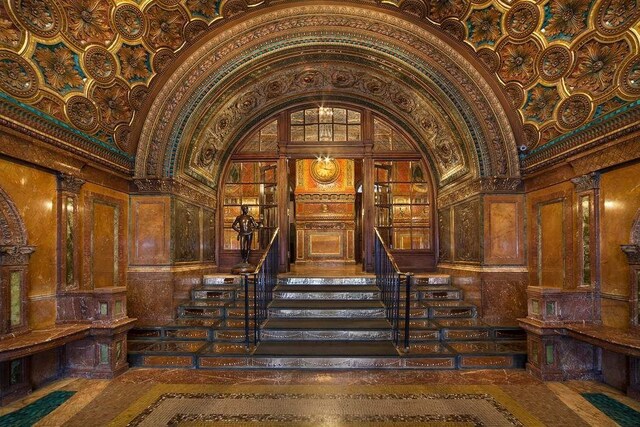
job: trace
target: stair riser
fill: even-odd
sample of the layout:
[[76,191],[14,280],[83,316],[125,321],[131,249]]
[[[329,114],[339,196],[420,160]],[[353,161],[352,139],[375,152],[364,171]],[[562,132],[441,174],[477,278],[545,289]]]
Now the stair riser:
[[218,308],[190,308],[186,309],[181,306],[178,311],[179,317],[184,318],[220,318],[224,317],[224,309]]
[[219,291],[203,290],[199,289],[197,290],[193,290],[191,294],[193,299],[214,300],[226,301],[230,301],[235,299],[235,292],[231,291]]
[[361,369],[406,369],[417,370],[470,369],[523,369],[526,362],[526,355],[449,356],[401,358],[397,357],[335,357],[331,358],[287,357],[216,356],[177,355],[148,356],[137,355],[129,355],[130,366],[143,367],[170,368],[182,367],[187,368],[210,369],[315,369],[334,370]]
[[429,301],[429,300],[433,301],[446,300],[461,300],[461,291],[421,291],[418,299]]
[[475,308],[468,308],[460,309],[462,308],[439,307],[435,308],[431,307],[433,308],[429,308],[429,318],[473,318],[476,316],[476,312]]
[[275,291],[274,294],[274,299],[285,300],[380,300],[380,292],[297,292]]
[[370,341],[391,340],[391,331],[387,330],[380,331],[376,330],[372,331],[360,330],[357,331],[353,330],[338,331],[334,330],[281,330],[277,331],[263,330],[261,333],[261,339],[264,341],[286,341],[290,340],[301,341],[309,340],[313,341],[324,340],[332,341],[337,340],[341,341],[346,340]]
[[344,285],[375,285],[375,278],[285,278],[278,280],[278,284],[283,286],[292,285],[324,285],[328,286],[337,285],[335,286]]
[[274,309],[269,309],[269,316],[277,318],[289,318],[293,317],[310,318],[385,318],[385,308],[363,309],[344,309],[340,310],[322,309],[296,309],[276,308]]

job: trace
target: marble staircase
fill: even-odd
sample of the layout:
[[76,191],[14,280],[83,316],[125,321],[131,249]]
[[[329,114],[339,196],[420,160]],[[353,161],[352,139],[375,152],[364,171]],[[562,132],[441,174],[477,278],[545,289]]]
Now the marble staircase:
[[[281,277],[269,308],[269,318],[260,326],[261,341],[257,347],[248,350],[245,345],[244,292],[237,277],[221,275],[204,276],[202,285],[192,290],[190,299],[179,304],[177,320],[165,325],[135,327],[129,334],[128,349],[131,366],[213,369],[231,368],[312,369],[453,369],[524,368],[526,354],[525,332],[515,325],[490,325],[478,318],[475,306],[464,301],[461,290],[451,285],[447,275],[428,274],[416,276],[412,289],[410,313],[410,346],[408,350],[396,348],[391,341],[392,333],[374,276],[334,277]],[[253,319],[250,326],[253,333]]]

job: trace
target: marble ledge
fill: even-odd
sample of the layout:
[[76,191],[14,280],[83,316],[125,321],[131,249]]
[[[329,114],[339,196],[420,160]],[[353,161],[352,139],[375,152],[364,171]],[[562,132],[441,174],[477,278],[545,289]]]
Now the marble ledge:
[[528,286],[526,289],[527,293],[534,294],[542,295],[577,294],[588,294],[595,293],[593,289],[589,287],[568,289],[552,287]]
[[529,269],[525,266],[508,266],[490,265],[470,264],[448,263],[444,262],[437,265],[438,270],[442,269],[484,273],[528,273]]
[[94,335],[112,335],[127,331],[133,327],[137,320],[136,318],[125,317],[120,319],[108,321],[96,321],[90,324],[91,334]]
[[573,338],[614,352],[634,357],[640,357],[640,329],[621,329],[599,325],[590,324],[569,324],[565,325],[568,335]]
[[27,356],[57,347],[85,338],[90,335],[91,324],[65,324],[46,329],[32,331],[23,335],[4,339],[0,341],[0,362],[11,360],[18,358]]

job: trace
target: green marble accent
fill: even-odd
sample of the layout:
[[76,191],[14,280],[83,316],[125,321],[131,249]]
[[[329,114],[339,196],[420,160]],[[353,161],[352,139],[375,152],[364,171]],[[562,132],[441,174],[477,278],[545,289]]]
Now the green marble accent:
[[582,249],[582,286],[591,286],[591,275],[590,252],[590,234],[591,230],[590,219],[590,200],[589,196],[582,196],[580,201],[581,207],[581,235],[582,243],[581,241]]
[[58,390],[51,393],[20,409],[0,417],[0,427],[27,427],[35,424],[64,403],[75,394],[75,391],[62,391]]
[[556,302],[554,301],[550,301],[546,303],[546,315],[549,316],[555,316],[556,314]]
[[582,393],[582,396],[590,403],[622,427],[635,427],[640,425],[640,413],[632,408],[603,393]]
[[11,361],[10,366],[10,385],[14,385],[23,382],[23,359],[19,359]]
[[108,364],[109,362],[109,346],[106,344],[99,344],[99,346],[100,364]]
[[540,310],[539,301],[535,299],[534,298],[531,302],[532,306],[532,314],[538,315],[540,314]]
[[554,345],[552,344],[547,344],[545,345],[546,359],[546,365],[550,365],[554,363]]
[[66,246],[65,251],[66,273],[66,283],[67,287],[73,287],[74,283],[74,237],[75,229],[74,218],[75,208],[74,199],[71,197],[66,197]]
[[99,311],[101,316],[105,316],[108,315],[108,304],[105,302],[100,302],[99,307]]
[[123,305],[121,300],[117,300],[115,303],[115,314],[122,314],[123,312]]
[[10,273],[10,322],[11,326],[18,326],[21,324],[22,314],[22,302],[21,304],[22,296],[21,287],[22,277],[22,273],[18,271],[15,271]]

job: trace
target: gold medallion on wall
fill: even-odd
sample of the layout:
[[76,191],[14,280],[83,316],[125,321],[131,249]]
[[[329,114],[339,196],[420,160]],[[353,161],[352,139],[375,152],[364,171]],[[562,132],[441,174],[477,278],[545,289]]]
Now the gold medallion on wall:
[[323,184],[328,184],[334,182],[338,178],[340,170],[338,162],[334,159],[317,159],[312,162],[310,170],[312,178],[316,181]]

